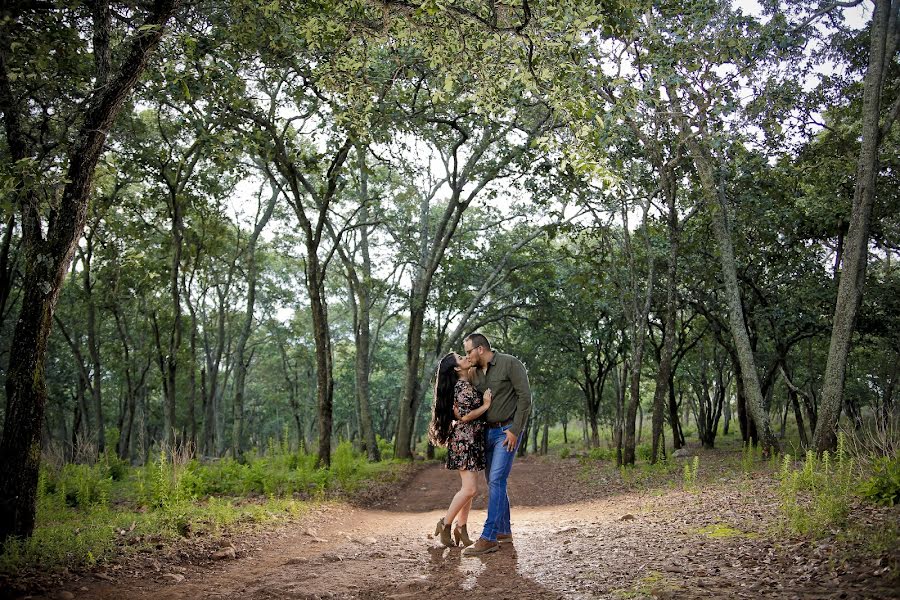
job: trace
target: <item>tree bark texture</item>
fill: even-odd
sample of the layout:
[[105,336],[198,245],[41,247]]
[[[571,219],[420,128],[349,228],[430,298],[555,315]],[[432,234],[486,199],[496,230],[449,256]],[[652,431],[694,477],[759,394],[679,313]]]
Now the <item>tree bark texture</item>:
[[896,51],[900,16],[900,0],[876,0],[870,30],[870,41],[868,65],[864,81],[861,146],[857,165],[856,182],[833,320],[829,351],[824,376],[821,401],[812,445],[818,453],[835,449],[837,445],[837,427],[843,401],[848,356],[864,288],[868,258],[868,247],[870,224],[875,192],[875,180],[878,169],[878,151],[882,135],[880,128],[882,92],[888,69]]
[[725,285],[726,299],[728,307],[729,325],[738,359],[747,406],[757,427],[765,454],[781,451],[778,442],[772,430],[766,409],[754,356],[746,324],[737,276],[737,270],[730,230],[727,221],[727,212],[723,197],[718,193],[712,166],[696,139],[689,138],[687,144],[700,176],[702,191],[707,209],[712,220],[713,230],[719,249],[719,258]]

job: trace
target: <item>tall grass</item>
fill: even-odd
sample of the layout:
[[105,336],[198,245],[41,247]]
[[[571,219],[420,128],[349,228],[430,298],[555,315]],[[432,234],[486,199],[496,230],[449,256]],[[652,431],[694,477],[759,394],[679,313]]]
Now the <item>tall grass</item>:
[[286,444],[271,439],[265,452],[249,452],[241,462],[228,458],[206,464],[190,458],[190,452],[182,448],[162,448],[151,462],[141,467],[131,467],[108,455],[91,465],[71,464],[56,466],[49,461],[40,468],[36,530],[29,539],[8,541],[0,558],[0,573],[14,573],[24,569],[82,568],[93,566],[152,543],[167,542],[200,535],[218,535],[237,524],[285,518],[304,512],[312,503],[333,494],[352,492],[373,479],[398,472],[404,463],[390,460],[369,464],[364,456],[354,452],[350,442],[341,443],[333,452],[331,468],[316,468],[316,455],[291,451]]

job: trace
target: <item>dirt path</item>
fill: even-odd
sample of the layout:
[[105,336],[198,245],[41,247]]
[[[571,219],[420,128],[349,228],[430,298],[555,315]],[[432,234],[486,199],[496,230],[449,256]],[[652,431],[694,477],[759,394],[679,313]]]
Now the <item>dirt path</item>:
[[[844,598],[898,598],[898,549],[856,558],[831,553],[835,545],[807,544],[799,541],[776,544],[764,530],[776,506],[759,501],[752,481],[742,486],[730,482],[693,494],[682,491],[626,492],[597,473],[586,473],[577,461],[545,461],[528,457],[516,461],[510,483],[515,542],[499,552],[476,558],[462,557],[459,548],[445,549],[429,536],[458,485],[458,476],[435,465],[424,468],[398,495],[368,509],[331,504],[298,524],[242,542],[230,558],[160,566],[136,578],[98,574],[87,576],[41,598],[162,599],[240,598],[244,599],[383,598],[447,599],[468,592],[492,598]],[[477,534],[484,519],[485,491],[482,481],[470,521],[470,530]],[[885,513],[885,519],[897,518],[897,511]]]

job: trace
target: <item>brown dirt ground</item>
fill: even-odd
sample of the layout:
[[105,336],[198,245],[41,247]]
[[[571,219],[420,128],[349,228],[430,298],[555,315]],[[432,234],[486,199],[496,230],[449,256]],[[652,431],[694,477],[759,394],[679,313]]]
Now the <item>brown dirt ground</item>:
[[[205,556],[177,554],[166,559],[144,558],[141,569],[122,565],[70,577],[61,586],[26,598],[59,598],[199,600],[203,598],[284,599],[352,598],[441,599],[469,592],[493,598],[612,598],[800,598],[900,598],[900,548],[868,545],[862,539],[831,534],[815,542],[779,537],[772,528],[778,511],[770,476],[749,477],[720,469],[694,493],[681,490],[677,471],[667,487],[624,485],[615,469],[584,466],[576,459],[517,458],[509,483],[515,542],[483,557],[462,557],[459,548],[444,549],[429,535],[458,487],[458,475],[433,464],[420,468],[404,487],[354,504],[330,503],[290,525],[233,540],[234,558],[214,560],[208,547]],[[860,509],[863,531],[876,533],[897,526],[899,513],[897,509]],[[470,532],[477,534],[484,519],[485,487],[482,480],[470,520]],[[717,457],[703,454],[704,471]]]

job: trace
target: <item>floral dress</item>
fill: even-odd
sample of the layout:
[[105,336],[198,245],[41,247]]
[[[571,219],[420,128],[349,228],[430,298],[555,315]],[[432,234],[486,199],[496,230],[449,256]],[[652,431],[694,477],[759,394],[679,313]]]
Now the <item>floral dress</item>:
[[[480,419],[468,422],[454,421],[448,443],[447,468],[455,470],[479,471],[485,469],[484,424]],[[454,406],[461,417],[482,406],[482,399],[472,384],[467,381],[460,380],[455,384],[454,393]]]

